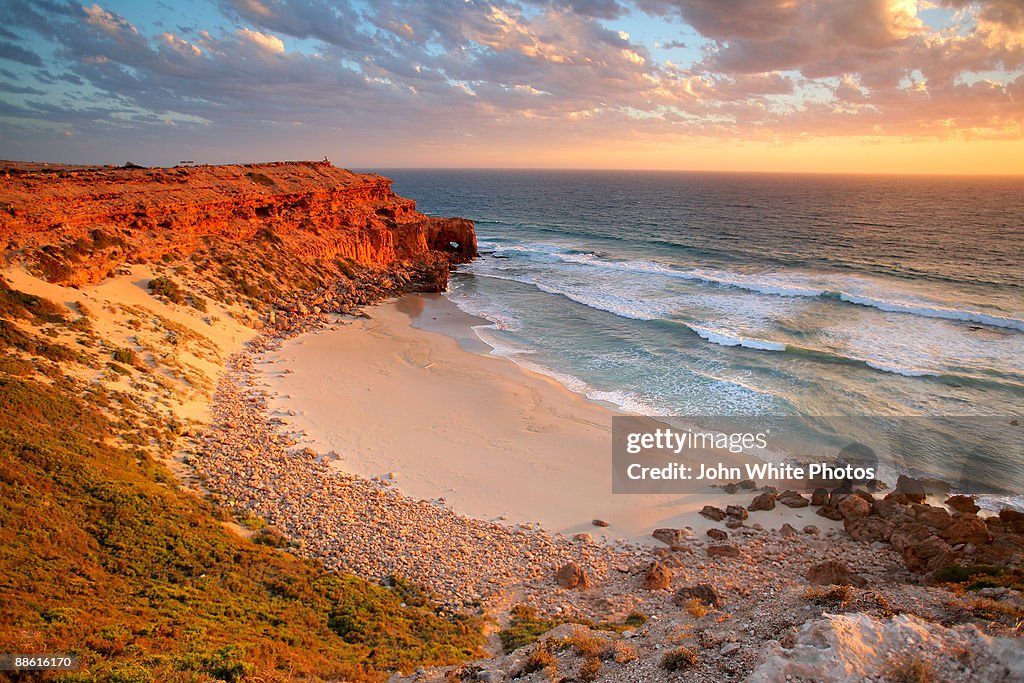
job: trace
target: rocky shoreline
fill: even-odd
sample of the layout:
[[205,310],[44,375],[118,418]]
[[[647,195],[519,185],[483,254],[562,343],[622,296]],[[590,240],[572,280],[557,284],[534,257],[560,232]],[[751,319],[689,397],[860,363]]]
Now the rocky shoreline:
[[[304,448],[284,417],[270,414],[257,367],[262,354],[277,349],[284,340],[345,321],[330,317],[325,310],[362,314],[359,308],[397,292],[402,277],[377,271],[325,301],[322,293],[284,307],[245,350],[231,358],[213,400],[214,423],[195,445],[194,467],[220,503],[235,511],[258,515],[280,533],[291,550],[334,569],[384,582],[399,576],[420,586],[448,613],[467,612],[488,616],[502,627],[514,622],[516,605],[558,621],[619,622],[638,612],[648,617],[644,625],[619,632],[564,625],[536,645],[472,665],[420,672],[408,680],[548,680],[551,670],[595,669],[595,680],[663,680],[667,652],[679,646],[694,653],[694,662],[679,669],[698,680],[772,680],[765,671],[800,680],[885,680],[901,661],[918,661],[941,680],[1011,680],[1013,657],[1020,659],[1019,616],[1024,606],[1019,590],[993,586],[974,594],[931,583],[946,564],[993,562],[1018,573],[1022,559],[1019,520],[1012,512],[984,521],[960,499],[950,500],[960,511],[926,505],[916,490],[877,497],[867,492],[825,491],[807,499],[794,492],[755,491],[735,486],[737,505],[704,511],[722,525],[701,538],[690,529],[656,529],[657,548],[626,542],[599,544],[583,533],[573,538],[458,516],[439,501],[414,500],[400,494],[387,478],[370,480],[337,471],[327,455]],[[894,639],[871,642],[879,660],[849,662],[849,677],[831,677],[833,662],[808,657],[808,642],[832,649],[837,658],[849,657],[834,640],[850,636],[852,628],[860,639],[890,629]],[[776,503],[809,509],[804,527],[764,528],[757,518]],[[602,658],[550,645],[552,637],[601,640]],[[846,531],[820,532],[813,523],[816,514],[843,520]],[[531,671],[527,659],[546,648],[555,660]],[[926,636],[912,648],[906,629]],[[624,648],[631,656],[615,657]]]

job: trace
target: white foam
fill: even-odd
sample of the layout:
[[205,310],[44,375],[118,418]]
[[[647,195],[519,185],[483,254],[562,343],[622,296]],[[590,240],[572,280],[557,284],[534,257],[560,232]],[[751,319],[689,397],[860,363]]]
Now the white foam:
[[966,310],[878,299],[839,292],[839,298],[849,303],[876,308],[883,311],[905,313],[921,316],[974,323],[1024,331],[1024,320]]
[[765,340],[743,337],[719,331],[714,331],[697,325],[687,324],[687,326],[702,338],[708,341],[724,346],[740,346],[753,349],[775,351],[785,351],[786,347],[784,343],[776,342]]
[[738,288],[769,295],[792,297],[817,297],[830,294],[845,302],[875,308],[882,311],[903,313],[927,317],[966,322],[1024,331],[1024,320],[966,309],[951,308],[932,303],[882,299],[864,296],[844,291],[833,283],[823,283],[817,278],[811,278],[798,274],[779,276],[772,275],[750,276],[723,271],[695,269],[683,270],[664,264],[648,260],[622,261],[610,261],[601,259],[592,254],[559,253],[551,252],[562,261],[602,268],[652,274]]
[[900,375],[908,377],[939,376],[940,373],[929,371],[902,367],[884,364],[876,361],[868,360],[863,361],[870,367],[881,371]]

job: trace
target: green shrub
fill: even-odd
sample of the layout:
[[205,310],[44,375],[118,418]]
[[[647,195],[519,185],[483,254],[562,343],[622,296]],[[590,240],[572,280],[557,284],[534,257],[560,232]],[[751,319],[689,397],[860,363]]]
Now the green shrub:
[[113,352],[112,357],[114,361],[129,365],[135,365],[137,361],[137,356],[135,351],[130,348],[118,348]]
[[174,303],[181,304],[185,303],[185,292],[178,284],[169,278],[162,276],[149,281],[148,288],[151,293],[156,296],[170,301]]

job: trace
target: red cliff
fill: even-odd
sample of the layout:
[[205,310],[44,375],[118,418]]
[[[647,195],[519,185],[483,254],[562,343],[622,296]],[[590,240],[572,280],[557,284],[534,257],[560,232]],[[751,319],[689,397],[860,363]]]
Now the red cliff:
[[313,268],[339,262],[375,268],[409,267],[442,279],[434,289],[445,286],[448,265],[469,260],[477,254],[473,222],[460,218],[430,218],[416,211],[415,201],[394,194],[389,179],[373,174],[360,174],[334,167],[327,161],[168,168],[83,167],[0,162],[0,241],[7,263],[21,261],[50,280],[63,284],[97,283],[126,262],[159,261],[171,263],[210,249],[272,249],[291,262],[300,261]]

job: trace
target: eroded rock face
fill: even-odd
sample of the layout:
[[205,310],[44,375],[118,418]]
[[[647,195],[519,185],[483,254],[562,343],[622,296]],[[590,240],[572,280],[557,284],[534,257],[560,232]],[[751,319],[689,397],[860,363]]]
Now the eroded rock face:
[[254,240],[268,241],[310,262],[341,258],[364,267],[386,268],[404,260],[432,268],[427,289],[441,289],[446,284],[449,265],[470,260],[477,252],[473,222],[461,218],[430,218],[416,211],[415,201],[394,194],[389,179],[373,174],[357,174],[323,162],[283,162],[276,163],[175,168],[131,168],[52,166],[44,167],[7,163],[0,167],[0,193],[5,198],[0,210],[0,242],[9,254],[17,253],[46,279],[61,284],[91,284],[101,281],[124,263],[186,256],[214,240],[242,244]]

